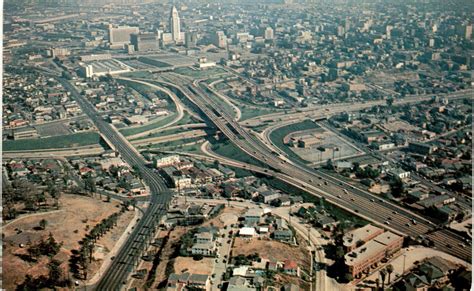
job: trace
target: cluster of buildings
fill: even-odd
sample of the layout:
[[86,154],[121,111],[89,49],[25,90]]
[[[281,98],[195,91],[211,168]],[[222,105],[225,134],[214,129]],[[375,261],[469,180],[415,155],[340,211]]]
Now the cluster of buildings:
[[284,219],[278,217],[272,216],[269,209],[254,208],[250,208],[243,215],[242,227],[238,230],[238,235],[243,238],[264,237],[269,237],[282,242],[293,243],[294,239],[294,234]]
[[170,114],[169,108],[169,104],[164,94],[159,96],[151,90],[144,90],[138,91],[132,88],[123,85],[111,80],[107,82],[102,82],[98,80],[92,80],[88,82],[77,82],[76,84],[80,89],[84,95],[95,107],[99,111],[108,112],[104,117],[118,128],[142,124],[162,116],[166,116]]
[[161,175],[168,183],[171,187],[183,190],[193,188],[198,188],[212,182],[218,182],[235,176],[235,173],[229,169],[220,165],[216,168],[208,167],[201,163],[195,163],[190,159],[177,155],[167,155],[165,156],[156,156],[152,157],[154,165],[159,171]]
[[471,287],[472,279],[471,272],[461,268],[457,265],[440,257],[431,257],[420,263],[406,275],[401,277],[400,279],[393,283],[393,287],[405,290],[427,290],[432,288],[454,290],[468,289]]
[[354,278],[359,278],[365,274],[367,274],[372,270],[378,266],[381,261],[394,255],[402,248],[404,237],[369,224],[361,228],[356,229],[346,234],[343,238],[343,244],[346,252],[345,259],[347,270]]
[[21,139],[38,137],[38,134],[32,125],[39,125],[54,121],[66,120],[83,115],[78,103],[74,102],[64,89],[55,79],[46,77],[32,70],[28,74],[7,74],[4,76],[3,95],[3,114],[2,121],[4,130],[4,134],[14,139]]
[[145,195],[149,194],[149,191],[140,178],[138,174],[133,170],[120,158],[111,153],[100,156],[77,158],[71,158],[68,160],[73,169],[77,177],[76,182],[87,179],[91,177],[96,186],[97,191],[103,194],[112,193],[116,193],[129,196]]

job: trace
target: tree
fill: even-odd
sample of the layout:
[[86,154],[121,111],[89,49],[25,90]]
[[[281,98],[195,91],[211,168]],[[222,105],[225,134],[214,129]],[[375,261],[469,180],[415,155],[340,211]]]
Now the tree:
[[383,269],[379,272],[381,278],[382,284],[382,290],[384,290],[385,284],[386,271],[387,270]]
[[398,197],[402,196],[404,194],[405,190],[403,181],[398,177],[394,176],[390,181],[389,183],[391,188],[391,192],[393,196]]
[[353,274],[347,273],[345,273],[344,278],[346,282],[350,282],[354,279],[352,275]]
[[46,230],[45,229],[48,223],[48,221],[44,219],[42,219],[41,221],[40,219],[39,225],[42,230]]
[[50,284],[51,286],[55,286],[62,281],[63,273],[63,272],[60,266],[61,264],[61,262],[55,259],[52,259],[48,265],[49,275],[48,274]]
[[393,273],[394,269],[393,265],[389,264],[389,266],[388,264],[386,268],[388,275],[388,284],[390,284],[391,278],[391,274]]
[[386,100],[387,105],[388,107],[392,107],[393,103],[394,103],[394,99],[392,97],[388,97]]
[[84,186],[87,191],[89,191],[89,193],[92,193],[96,191],[96,186],[95,179],[89,174],[88,173],[84,182],[85,183]]

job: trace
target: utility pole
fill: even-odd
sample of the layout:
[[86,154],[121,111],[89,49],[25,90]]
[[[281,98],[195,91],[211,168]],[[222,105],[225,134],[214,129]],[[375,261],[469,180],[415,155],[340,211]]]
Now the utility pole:
[[404,257],[403,264],[403,269],[402,276],[405,272],[405,264],[406,254],[404,254],[403,257]]
[[289,217],[289,224],[291,227],[291,211],[292,207],[290,204]]

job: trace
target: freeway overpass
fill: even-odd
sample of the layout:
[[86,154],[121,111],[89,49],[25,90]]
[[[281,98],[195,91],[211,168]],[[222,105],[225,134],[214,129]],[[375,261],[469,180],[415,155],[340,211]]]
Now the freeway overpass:
[[[313,169],[281,157],[275,154],[256,134],[240,125],[233,117],[228,115],[221,105],[209,98],[197,81],[192,84],[182,87],[167,83],[179,90],[192,102],[199,108],[209,125],[218,129],[233,143],[247,154],[267,165],[277,178],[289,183],[313,195],[324,198],[329,202],[367,219],[374,223],[381,225],[396,232],[416,238],[421,234],[433,240],[436,248],[459,257],[467,261],[471,260],[471,249],[462,247],[463,238],[456,234],[446,229],[435,231],[435,226],[430,221],[399,206],[390,202],[382,200],[371,194],[330,176],[325,176],[315,173]],[[323,186],[324,180],[328,185]]]

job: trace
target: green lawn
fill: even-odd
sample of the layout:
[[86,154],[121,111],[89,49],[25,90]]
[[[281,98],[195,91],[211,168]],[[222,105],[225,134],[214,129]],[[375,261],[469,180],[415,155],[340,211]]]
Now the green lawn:
[[178,121],[176,125],[183,125],[196,123],[200,122],[186,112],[184,112],[184,114],[183,118]]
[[131,128],[126,128],[118,130],[125,136],[128,136],[155,129],[157,129],[165,125],[170,122],[176,117],[176,113],[174,113],[162,118],[158,118],[155,120],[145,125]]
[[44,138],[34,139],[28,139],[12,141],[3,141],[3,151],[38,150],[44,149],[67,148],[82,146],[100,144],[100,135],[96,132],[83,132],[79,133]]
[[200,79],[216,77],[220,75],[223,75],[228,74],[224,69],[217,67],[210,68],[203,70],[194,70],[190,68],[186,67],[180,67],[182,68],[177,68],[173,71],[176,73],[195,78],[199,78]]
[[251,164],[265,168],[268,167],[261,162],[251,157],[246,153],[232,143],[228,139],[223,142],[217,142],[211,143],[211,147],[212,151],[219,155],[242,162]]
[[273,131],[270,135],[270,139],[275,145],[286,153],[292,158],[296,159],[301,162],[308,163],[308,162],[302,159],[295,153],[286,145],[284,144],[283,140],[285,136],[293,132],[310,129],[316,128],[318,127],[313,121],[309,120],[302,121],[304,122],[288,125]]
[[211,98],[215,102],[220,105],[221,105],[224,110],[231,116],[236,116],[236,112],[235,112],[233,107],[226,102],[221,98],[210,91],[206,88],[202,88],[207,94],[209,98]]
[[138,78],[151,79],[155,77],[153,74],[147,71],[134,71],[136,72],[131,72],[120,74],[120,76],[131,78]]
[[[156,143],[151,145],[149,149],[157,149],[165,151],[181,151],[181,149],[188,146],[184,144],[195,142],[200,140],[204,138],[196,138],[192,137],[194,138],[180,139],[182,140],[164,142],[162,143]],[[148,145],[138,146],[139,149],[144,149],[149,147],[147,146]]]
[[154,66],[161,68],[172,67],[172,65],[158,60],[146,57],[139,57],[138,60],[139,61],[146,64]]
[[255,108],[246,106],[239,106],[240,109],[242,114],[240,121],[242,121],[259,116],[268,114],[273,113],[274,113],[274,111],[266,109]]

